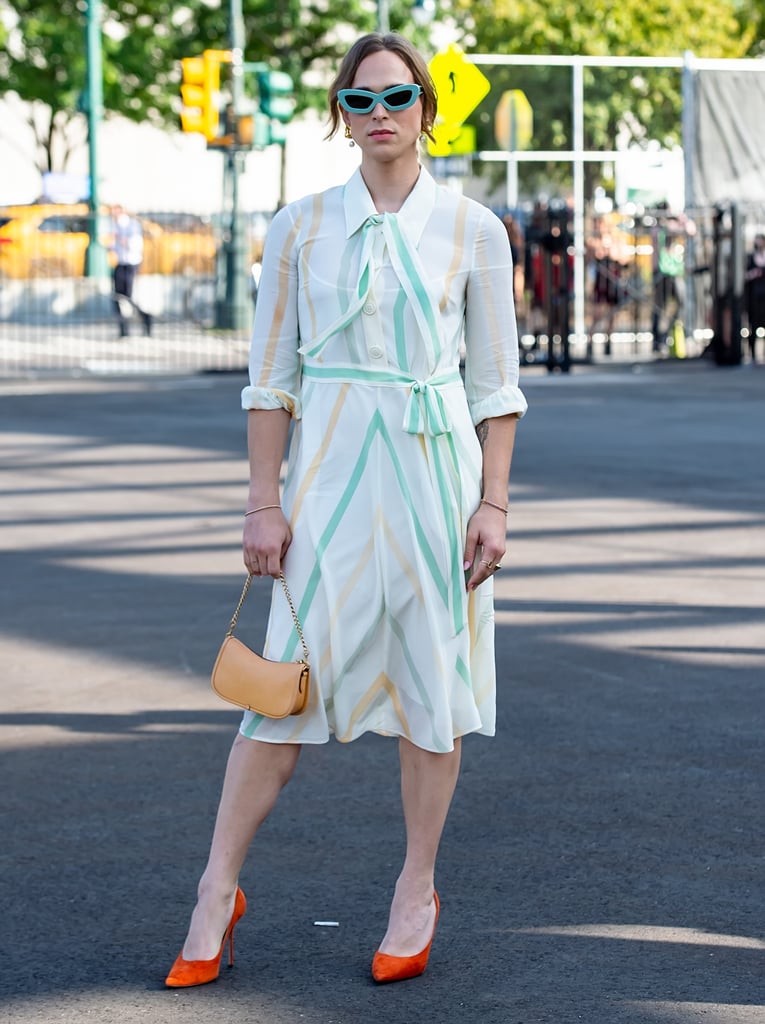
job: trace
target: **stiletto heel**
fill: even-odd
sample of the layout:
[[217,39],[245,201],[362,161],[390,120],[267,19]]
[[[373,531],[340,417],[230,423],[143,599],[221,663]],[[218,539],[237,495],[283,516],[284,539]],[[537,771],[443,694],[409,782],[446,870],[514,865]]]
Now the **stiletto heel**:
[[426,969],[440,912],[440,904],[438,894],[434,891],[434,898],[436,913],[431,937],[425,948],[417,954],[406,957],[394,956],[382,953],[378,950],[374,956],[372,964],[372,975],[375,982],[384,983],[404,980],[421,975]]
[[216,956],[209,960],[197,960],[191,961],[183,959],[183,949],[178,955],[165,981],[166,987],[192,987],[215,981],[219,975],[222,955],[227,942],[229,946],[229,967],[234,965],[234,928],[246,911],[246,898],[241,889],[237,887],[233,912],[223,937],[220,948]]

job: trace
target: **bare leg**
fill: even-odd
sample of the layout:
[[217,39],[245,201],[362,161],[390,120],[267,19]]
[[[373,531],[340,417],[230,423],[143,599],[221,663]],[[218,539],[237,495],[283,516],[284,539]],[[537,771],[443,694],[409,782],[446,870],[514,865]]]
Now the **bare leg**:
[[289,780],[296,766],[301,747],[296,744],[272,744],[253,740],[237,735],[230,752],[207,865],[198,885],[198,901],[192,915],[189,931],[183,949],[183,957],[188,960],[208,960],[216,955],[233,910],[238,876],[255,833],[270,813],[283,787]]
[[435,917],[435,905],[433,899],[435,864],[439,844],[459,773],[461,750],[461,739],[454,740],[454,751],[444,754],[436,754],[417,747],[404,738],[399,743],[402,799],[407,839],[405,863],[397,881],[386,934],[380,946],[380,951],[395,956],[413,956],[426,946],[431,936]]

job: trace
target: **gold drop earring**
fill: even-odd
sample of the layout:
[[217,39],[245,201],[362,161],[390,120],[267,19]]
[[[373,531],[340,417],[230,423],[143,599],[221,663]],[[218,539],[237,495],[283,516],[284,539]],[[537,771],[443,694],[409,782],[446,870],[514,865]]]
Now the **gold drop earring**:
[[346,139],[350,140],[349,143],[349,147],[353,148],[355,146],[355,142],[352,136],[350,125],[346,123],[345,128],[344,134]]

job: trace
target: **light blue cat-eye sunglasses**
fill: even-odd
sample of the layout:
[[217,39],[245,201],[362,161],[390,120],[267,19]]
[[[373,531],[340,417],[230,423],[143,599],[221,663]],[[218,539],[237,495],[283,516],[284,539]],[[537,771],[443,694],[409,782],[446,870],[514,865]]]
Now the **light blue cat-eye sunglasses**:
[[389,111],[401,111],[412,107],[423,91],[419,84],[394,85],[380,92],[375,92],[365,89],[351,88],[339,90],[337,96],[338,102],[343,109],[350,113],[364,114],[369,113],[380,103]]

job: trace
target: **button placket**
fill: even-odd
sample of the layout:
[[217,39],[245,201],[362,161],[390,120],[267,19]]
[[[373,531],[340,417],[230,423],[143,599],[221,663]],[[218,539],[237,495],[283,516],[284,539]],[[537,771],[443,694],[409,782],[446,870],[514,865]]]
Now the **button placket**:
[[362,323],[367,355],[370,361],[378,363],[385,360],[385,347],[382,326],[382,318],[379,313],[379,307],[374,295],[370,294],[367,304],[373,307],[373,311],[368,313],[365,305]]
[[[388,363],[385,357],[385,346],[382,327],[382,319],[379,312],[379,303],[375,294],[373,284],[362,307],[362,322],[367,354],[370,361],[379,365]],[[372,281],[375,282],[382,268],[385,252],[387,248],[382,224],[375,228],[377,233],[372,252]]]

